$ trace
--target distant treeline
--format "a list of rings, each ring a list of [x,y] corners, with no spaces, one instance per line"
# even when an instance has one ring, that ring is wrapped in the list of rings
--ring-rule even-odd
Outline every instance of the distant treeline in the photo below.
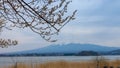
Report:
[[[0,57],[4,57],[2,56],[6,57],[10,56],[8,57],[19,56],[92,56],[105,55],[120,55],[120,54],[112,54],[108,52],[109,53],[103,53],[105,52],[101,53],[100,53],[93,51],[82,51],[78,53],[32,53],[18,54],[0,54]]]

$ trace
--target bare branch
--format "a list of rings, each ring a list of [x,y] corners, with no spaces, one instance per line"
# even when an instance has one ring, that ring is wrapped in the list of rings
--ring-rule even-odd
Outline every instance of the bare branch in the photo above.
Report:
[[[0,0],[0,17],[1,15],[3,19],[4,19],[6,23],[4,24],[9,25],[12,27],[25,28],[29,28],[34,32],[38,34],[44,39],[47,41],[55,42],[57,40],[52,39],[54,36],[55,35],[59,34],[59,32],[61,29],[62,28],[69,22],[70,22],[70,21],[75,19],[74,17],[76,13],[76,9],[70,16],[66,16],[67,12],[67,8],[69,4],[72,1],[60,0]],[[0,25],[1,26],[2,22]]]

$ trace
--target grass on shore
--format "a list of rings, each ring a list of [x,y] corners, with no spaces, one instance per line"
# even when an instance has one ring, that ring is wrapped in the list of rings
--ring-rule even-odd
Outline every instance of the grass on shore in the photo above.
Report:
[[[16,64],[11,66],[5,67],[3,68],[97,68],[97,66],[100,68],[104,68],[104,66],[107,66],[109,68],[111,67],[116,68],[120,68],[120,60],[111,61],[101,60],[98,62],[94,61],[84,62],[86,61],[80,62],[74,62],[60,61],[50,62],[39,64],[41,63],[30,64],[20,63],[16,63]]]

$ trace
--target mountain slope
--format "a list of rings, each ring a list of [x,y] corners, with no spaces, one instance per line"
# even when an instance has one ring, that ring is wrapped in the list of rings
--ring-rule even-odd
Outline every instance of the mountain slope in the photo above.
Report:
[[[90,51],[103,52],[107,52],[115,50],[120,49],[120,46],[119,48],[117,47],[109,47],[97,45],[91,44],[74,44],[72,43],[70,44],[56,45],[52,45],[45,47],[33,50],[18,52],[17,51],[17,55],[19,53],[23,54],[26,53],[77,53],[83,51]]]

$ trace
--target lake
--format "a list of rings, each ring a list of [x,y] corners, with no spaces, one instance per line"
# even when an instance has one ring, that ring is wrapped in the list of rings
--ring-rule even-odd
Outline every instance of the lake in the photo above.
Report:
[[[41,63],[54,61],[58,61],[62,60],[67,61],[76,61],[74,62],[83,61],[88,61],[92,60],[96,58],[96,56],[44,56],[46,57],[41,56],[39,57],[0,57],[0,66],[4,65],[8,65],[13,64],[16,62],[22,63],[20,62],[29,63]],[[119,59],[120,61],[120,55],[116,55],[118,56],[102,56],[108,60],[114,60]],[[100,56],[99,55],[99,57],[100,57]]]

